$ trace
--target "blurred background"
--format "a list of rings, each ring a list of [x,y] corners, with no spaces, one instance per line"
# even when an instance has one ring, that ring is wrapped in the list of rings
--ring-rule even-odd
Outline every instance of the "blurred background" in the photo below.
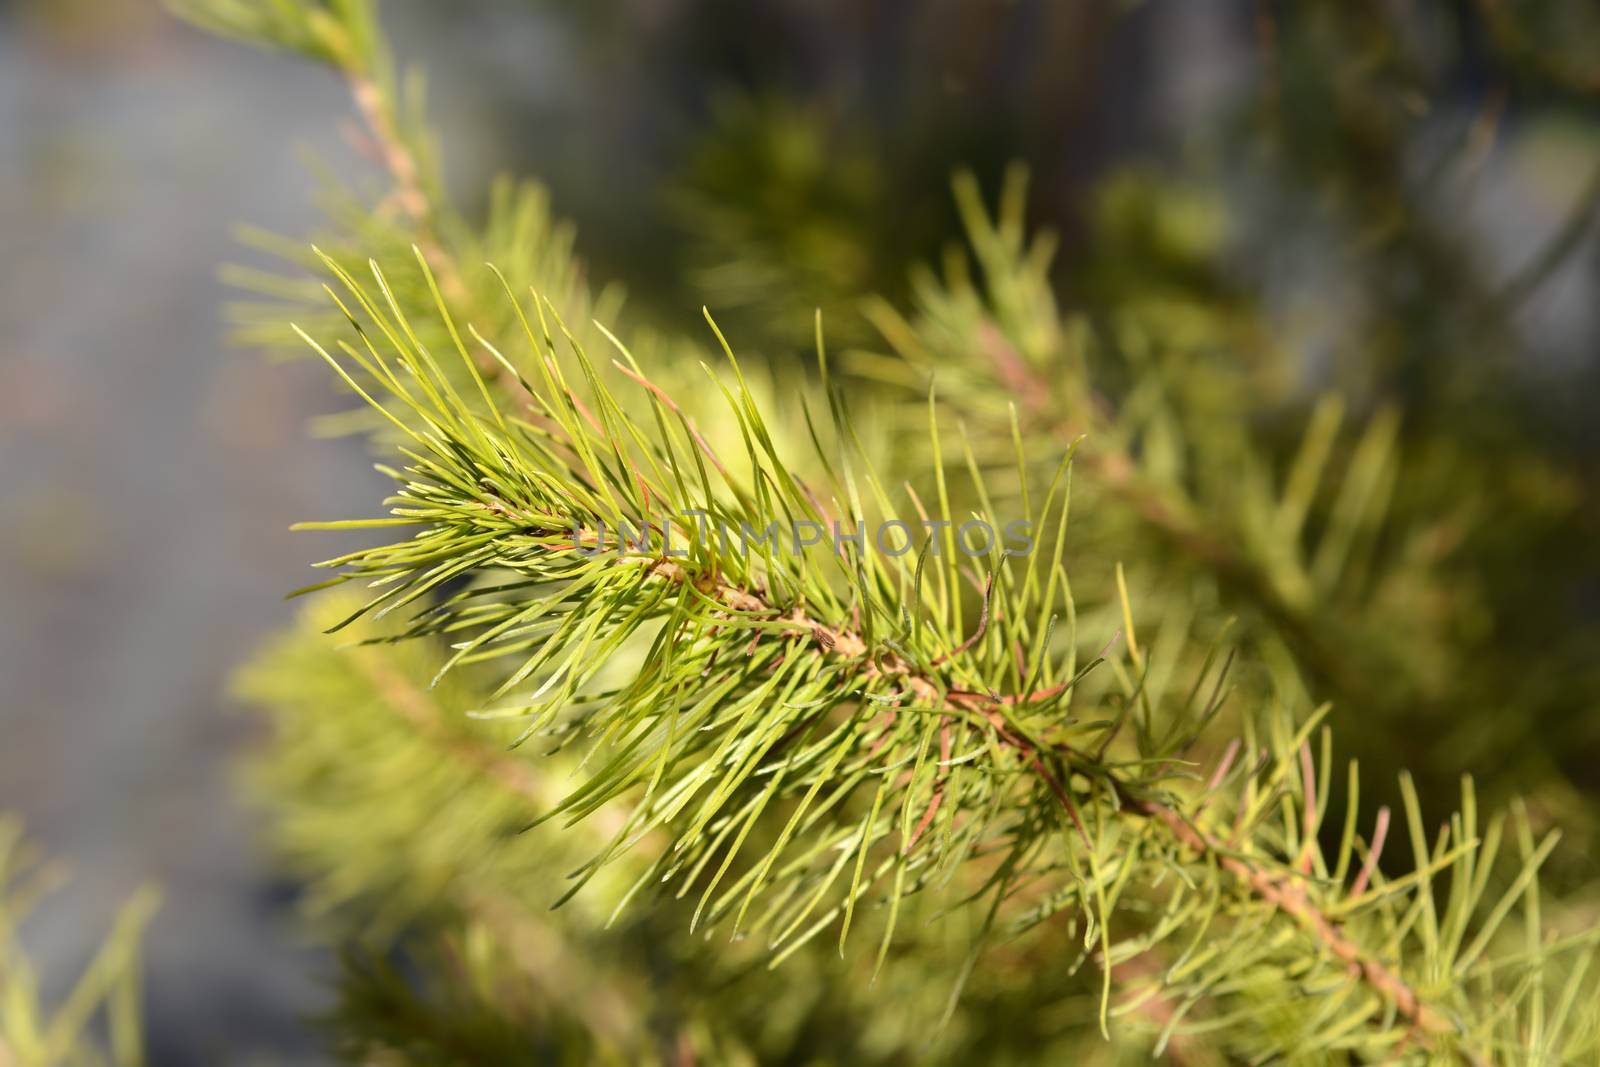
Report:
[[[453,192],[470,214],[494,171],[531,173],[547,182],[594,277],[623,282],[633,307],[663,325],[690,328],[703,301],[750,346],[803,352],[816,305],[846,344],[871,333],[854,302],[864,291],[904,297],[915,261],[935,261],[959,231],[948,179],[965,166],[991,191],[1009,162],[1028,164],[1030,221],[1059,234],[1056,275],[1064,303],[1090,316],[1117,314],[1155,296],[1198,300],[1294,351],[1300,395],[1336,386],[1361,410],[1399,403],[1411,438],[1502,460],[1471,475],[1507,516],[1476,555],[1504,660],[1539,672],[1548,695],[1532,728],[1591,802],[1600,797],[1600,726],[1578,676],[1593,677],[1600,590],[1596,489],[1600,442],[1600,243],[1600,9],[1578,2],[1475,3],[989,2],[641,0],[579,6],[522,0],[388,1],[383,10],[401,57],[425,66]],[[299,942],[288,914],[296,886],[275,875],[233,782],[233,758],[252,730],[224,697],[231,668],[291,611],[282,598],[331,544],[286,532],[294,520],[360,514],[380,493],[360,443],[311,439],[306,421],[338,406],[319,367],[271,362],[225,345],[219,264],[252,260],[233,238],[237,222],[300,235],[318,220],[304,155],[357,176],[345,91],[330,73],[207,38],[140,0],[0,1],[0,739],[0,799],[75,876],[26,933],[47,976],[81,964],[129,887],[152,880],[167,896],[146,948],[153,1063],[178,1065],[311,1056],[329,962]]]

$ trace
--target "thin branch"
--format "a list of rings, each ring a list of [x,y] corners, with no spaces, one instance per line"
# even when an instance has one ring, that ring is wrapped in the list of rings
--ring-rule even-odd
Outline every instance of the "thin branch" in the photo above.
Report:
[[[1268,904],[1301,923],[1333,957],[1350,968],[1407,1019],[1413,1029],[1427,1035],[1456,1034],[1456,1027],[1441,1013],[1424,1002],[1408,983],[1378,960],[1366,954],[1309,900],[1302,881],[1253,866],[1221,845],[1174,810],[1149,799],[1134,796],[1123,790],[1118,794],[1128,809],[1153,819],[1168,830],[1173,837],[1200,856],[1210,857]],[[1121,788],[1118,778],[1109,778],[1114,787]]]
[[[1405,1017],[1414,1030],[1428,1036],[1456,1032],[1456,1027],[1440,1012],[1427,1004],[1403,978],[1351,941],[1308,897],[1302,880],[1250,864],[1220,844],[1176,810],[1149,797],[1135,795],[1119,777],[1104,768],[1098,769],[1124,809],[1151,819],[1197,855],[1213,859],[1245,889],[1305,927],[1323,947]],[[1019,752],[1069,815],[1083,842],[1092,849],[1094,845],[1072,798],[1031,741],[1017,735],[997,708],[1007,703],[1004,697],[947,691],[936,678],[921,673],[893,653],[883,661],[866,661],[862,669],[865,676],[896,675],[921,699],[931,699],[936,705],[976,711],[988,719],[1002,743]],[[793,618],[811,628],[820,653],[865,658],[867,647],[859,635],[847,629],[833,629],[796,609]],[[717,582],[713,592],[736,610],[776,612],[761,594]],[[1353,895],[1364,889],[1387,828],[1388,811],[1381,809],[1375,845]],[[651,569],[653,573],[682,582],[690,577],[682,568],[670,562]],[[1309,805],[1314,803],[1314,780],[1309,774],[1305,780]],[[923,816],[923,824],[931,822],[931,813]],[[1218,767],[1224,771],[1231,758]]]
[[[489,750],[466,737],[452,734],[441,721],[436,707],[424,693],[377,655],[368,650],[357,649],[351,658],[389,706],[428,739],[462,763],[483,774],[509,791],[544,807],[552,798],[548,792],[540,788],[538,780],[525,763]]]

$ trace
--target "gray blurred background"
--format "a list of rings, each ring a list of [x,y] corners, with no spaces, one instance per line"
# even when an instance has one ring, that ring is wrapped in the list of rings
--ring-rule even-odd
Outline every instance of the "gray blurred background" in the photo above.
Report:
[[[0,22],[0,228],[5,248],[0,295],[0,808],[22,811],[32,838],[68,863],[73,878],[25,930],[51,984],[67,980],[96,947],[121,901],[140,882],[159,882],[166,899],[147,944],[153,1063],[247,1062],[253,1049],[296,1054],[309,1048],[302,1017],[317,1007],[319,962],[300,950],[283,916],[283,892],[264,867],[251,818],[232,797],[230,757],[247,726],[222,700],[227,673],[265,632],[289,615],[283,598],[323,547],[286,533],[295,516],[344,510],[373,487],[358,449],[308,440],[303,421],[330,404],[321,375],[308,365],[276,366],[221,345],[217,264],[238,254],[230,233],[242,218],[295,233],[312,220],[295,143],[349,164],[332,117],[344,104],[332,78],[297,77],[288,62],[206,40],[147,5],[110,3],[88,13],[12,6]]]
[[[0,810],[19,810],[37,841],[69,862],[76,877],[26,931],[52,980],[61,982],[87,957],[133,885],[159,882],[167,902],[148,939],[148,995],[154,1064],[308,1060],[328,962],[299,944],[288,915],[294,888],[275,879],[231,782],[232,758],[251,730],[224,698],[229,670],[293,609],[282,600],[333,547],[328,538],[289,535],[292,521],[363,514],[381,494],[357,443],[311,440],[305,421],[337,406],[318,366],[271,363],[223,345],[217,265],[249,259],[231,236],[239,221],[300,235],[317,221],[300,148],[347,174],[361,171],[340,130],[350,117],[342,86],[321,70],[204,38],[140,0],[0,2],[0,621]],[[1329,362],[1372,299],[1392,299],[1414,361],[1371,371],[1442,420],[1461,417],[1487,390],[1474,367],[1449,356],[1476,325],[1456,313],[1407,319],[1407,285],[1440,285],[1455,246],[1417,244],[1376,297],[1327,266],[1329,237],[1196,130],[1223,127],[1263,76],[1253,3],[1085,4],[1074,17],[1045,16],[1048,5],[872,5],[631,2],[570,11],[510,0],[442,5],[395,1],[384,8],[403,55],[427,65],[454,188],[469,195],[504,165],[546,176],[599,277],[622,276],[663,320],[698,305],[687,284],[704,253],[692,231],[718,224],[718,155],[699,149],[705,128],[740,121],[726,91],[791,94],[828,122],[849,115],[888,162],[857,201],[840,192],[840,221],[895,205],[880,262],[849,262],[823,281],[844,288],[903,285],[902,262],[935,253],[952,230],[945,178],[962,161],[989,178],[1013,155],[1035,166],[1034,214],[1066,234],[1063,272],[1090,295],[1116,283],[1072,251],[1092,243],[1081,191],[1128,158],[1182,168],[1198,157],[1248,221],[1228,280],[1309,335],[1305,360]],[[1419,214],[1455,223],[1488,275],[1507,278],[1558,231],[1600,155],[1592,104],[1541,98],[1511,117],[1456,198],[1423,199]],[[1592,473],[1595,464],[1596,298],[1593,234],[1585,230],[1511,324],[1512,390],[1498,405]],[[1392,152],[1390,182],[1408,189],[1437,147],[1471,134],[1502,75],[1466,50],[1423,131]],[[986,34],[990,7],[1014,21]],[[910,63],[911,42],[933,59]]]

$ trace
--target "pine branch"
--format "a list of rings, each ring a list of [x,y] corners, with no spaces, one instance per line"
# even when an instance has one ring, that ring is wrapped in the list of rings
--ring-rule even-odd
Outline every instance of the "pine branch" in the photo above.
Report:
[[[870,886],[888,885],[887,949],[900,899],[973,862],[999,864],[998,901],[1013,878],[1054,880],[1044,911],[1080,910],[1108,972],[1153,944],[1216,920],[1198,890],[1233,913],[1235,943],[1185,997],[1227,1000],[1241,973],[1275,973],[1333,997],[1291,1024],[1295,1048],[1343,1047],[1386,1056],[1453,1055],[1466,1062],[1494,1062],[1505,1048],[1504,1025],[1475,1021],[1464,984],[1510,967],[1519,1005],[1545,977],[1547,960],[1482,967],[1479,958],[1554,842],[1528,846],[1524,869],[1466,949],[1454,953],[1488,882],[1473,883],[1479,840],[1470,807],[1430,847],[1413,799],[1407,812],[1420,869],[1389,883],[1364,863],[1376,886],[1353,898],[1343,886],[1356,842],[1351,823],[1336,863],[1320,852],[1318,787],[1306,744],[1312,725],[1266,721],[1277,736],[1256,767],[1235,769],[1198,799],[1173,786],[1190,775],[1183,755],[1211,712],[1191,709],[1161,723],[1145,703],[1133,753],[1113,759],[1108,750],[1126,713],[1081,724],[1066,715],[1095,662],[1076,670],[1076,648],[1051,648],[1045,622],[1057,613],[1058,554],[1047,558],[1048,594],[1035,569],[994,552],[979,633],[955,639],[951,603],[921,600],[921,565],[847,549],[742,557],[719,538],[698,536],[677,517],[693,510],[759,530],[780,510],[818,524],[865,521],[861,486],[885,513],[891,506],[835,394],[830,453],[814,459],[831,472],[832,510],[794,472],[746,390],[717,385],[745,436],[744,477],[711,454],[679,405],[646,388],[656,426],[636,420],[605,385],[580,344],[561,357],[553,338],[566,330],[546,304],[525,332],[545,388],[522,381],[545,418],[521,423],[456,395],[396,308],[391,322],[351,278],[333,269],[394,349],[343,353],[415,412],[410,461],[383,525],[417,523],[418,535],[331,562],[382,589],[366,610],[381,616],[411,602],[424,604],[398,636],[450,634],[456,665],[511,657],[517,664],[496,691],[512,700],[485,713],[522,718],[524,737],[552,729],[594,737],[596,770],[544,817],[577,822],[609,802],[631,798],[625,823],[566,894],[645,839],[669,841],[645,875],[701,892],[692,923],[770,921],[780,959],[835,921],[846,931],[856,903]],[[1185,884],[1159,903],[1161,920],[1118,943],[1108,933],[1120,899],[1154,891],[1165,871]],[[610,526],[650,531],[634,552],[588,554],[584,532]],[[765,854],[736,865],[742,845],[783,806],[791,812]],[[1574,1018],[1572,1031],[1549,1034],[1555,1050],[1594,1044],[1594,1019]],[[643,663],[607,688],[594,688],[608,662],[628,647]],[[1455,888],[1443,917],[1436,915],[1431,881],[1447,869]],[[855,884],[828,907],[828,887],[854,856]],[[1033,521],[1042,528],[1066,482],[1059,477]],[[475,575],[463,591],[429,599],[428,591]],[[1227,834],[1206,828],[1230,805],[1235,819]],[[1125,634],[1130,666],[1144,669],[1133,631]],[[952,589],[959,579],[954,554],[942,560]],[[1323,1031],[1334,1009],[1349,1015],[1331,1034]],[[1125,710],[1142,704],[1132,686],[1121,694]],[[674,529],[686,550],[672,559]],[[1589,949],[1592,932],[1567,947]]]
[[[379,163],[390,185],[375,204],[327,179],[326,209],[334,228],[317,235],[318,253],[308,256],[305,241],[247,230],[245,240],[298,267],[320,270],[323,255],[358,271],[373,257],[387,258],[418,249],[432,270],[426,277],[406,275],[391,296],[405,307],[429,302],[433,285],[465,316],[496,333],[515,326],[495,316],[510,311],[501,296],[502,284],[536,288],[574,322],[587,323],[593,314],[613,320],[620,310],[620,291],[589,292],[573,254],[571,227],[552,218],[544,189],[532,183],[497,182],[486,221],[470,224],[449,201],[427,132],[418,79],[403,77],[380,28],[373,0],[166,0],[173,13],[213,33],[261,47],[286,50],[329,68],[347,85],[362,127],[350,135],[356,148]],[[302,275],[287,276],[234,267],[225,272],[231,283],[266,300],[240,303],[230,309],[241,343],[304,350],[282,324],[295,319],[321,332],[341,329],[344,319],[326,317],[327,302],[321,284],[305,284]],[[508,408],[520,408],[527,399],[513,374],[486,353],[479,353],[473,372],[483,377]],[[430,332],[437,322],[422,322],[422,342],[447,347],[460,339]],[[506,264],[506,279],[485,268],[486,259]],[[472,376],[462,370],[458,382],[472,388]],[[327,420],[342,430],[348,420]]]
[[[860,663],[855,676],[868,685],[882,678],[900,685],[926,707],[962,710],[988,722],[1000,744],[1019,755],[1028,768],[1042,779],[1073,823],[1087,850],[1095,849],[1077,807],[1045,762],[1053,755],[1063,756],[1066,767],[1098,775],[1124,809],[1156,821],[1180,844],[1201,859],[1215,861],[1261,901],[1305,927],[1331,956],[1354,971],[1417,1031],[1426,1036],[1455,1033],[1455,1028],[1389,967],[1354,943],[1309,899],[1303,886],[1279,871],[1255,866],[1195,827],[1179,811],[1150,797],[1137,795],[1115,774],[1080,757],[1065,745],[1056,744],[1054,753],[1042,751],[1029,739],[1013,735],[1001,710],[1048,700],[1062,693],[1064,686],[1038,693],[999,695],[940,688],[941,680],[920,671],[894,653],[875,663],[860,636],[849,629],[835,630],[795,610],[786,617],[810,630],[817,654]],[[761,596],[761,590],[748,591],[719,584],[707,592],[724,613],[749,612],[778,617],[784,613]],[[909,854],[935,816],[944,795],[942,775],[923,815],[904,846]],[[951,752],[950,715],[939,719],[941,735],[940,767],[948,766]],[[667,562],[651,572],[678,584],[692,580],[680,567]],[[1314,808],[1308,805],[1308,819],[1314,820]],[[1315,788],[1307,783],[1308,796]]]
[[[935,333],[979,324],[978,455],[962,434],[972,486],[951,492],[936,424],[906,483],[907,501],[925,523],[931,515],[910,483],[932,469],[935,534],[911,560],[845,549],[837,531],[897,512],[823,363],[831,421],[818,426],[803,398],[791,415],[754,396],[730,350],[733,384],[660,387],[604,328],[566,327],[589,319],[564,250],[508,283],[460,264],[497,258],[432,202],[422,158],[402,130],[392,77],[351,57],[382,57],[368,4],[207,0],[189,5],[223,29],[294,48],[344,69],[396,185],[404,226],[381,232],[379,246],[413,245],[422,271],[375,275],[380,301],[344,266],[375,251],[358,240],[322,260],[350,296],[332,319],[304,319],[305,335],[386,423],[408,463],[381,527],[417,525],[417,536],[330,562],[379,590],[362,615],[414,612],[390,641],[433,636],[454,649],[441,677],[470,668],[502,672],[480,713],[584,752],[582,782],[541,817],[576,824],[621,809],[620,822],[565,895],[624,865],[633,889],[655,882],[699,893],[691,924],[765,934],[776,964],[834,925],[843,944],[860,903],[881,897],[880,966],[914,897],[946,890],[988,908],[979,945],[1002,917],[1016,930],[1066,926],[1104,976],[1099,1017],[1165,1004],[1161,1040],[1203,1034],[1235,1055],[1492,1062],[1528,1055],[1572,1063],[1594,1053],[1597,1019],[1579,999],[1593,932],[1543,932],[1536,876],[1555,839],[1536,843],[1525,815],[1512,822],[1521,860],[1496,873],[1503,820],[1478,835],[1472,792],[1432,845],[1408,784],[1405,816],[1418,869],[1387,880],[1377,861],[1389,822],[1381,811],[1370,848],[1356,834],[1354,795],[1338,852],[1325,856],[1318,834],[1329,796],[1331,741],[1312,759],[1312,723],[1295,724],[1280,706],[1252,715],[1202,790],[1187,753],[1214,730],[1221,698],[1197,704],[1215,649],[1180,703],[1137,639],[1125,587],[1119,590],[1126,652],[1080,660],[1079,624],[1062,560],[1071,456],[1057,468],[1067,437],[1024,448],[1015,417],[990,418],[994,381],[1044,397],[1035,365],[1061,338],[1040,253],[1023,254],[1020,224],[1005,223],[977,248],[992,281],[993,316],[971,290],[931,296]],[[1208,527],[1186,490],[1172,425],[1133,406],[1097,413],[1082,469],[1202,568],[1243,591],[1318,671],[1347,676],[1348,647],[1322,640],[1322,601],[1365,569],[1395,470],[1382,421],[1358,446],[1313,558],[1302,559],[1302,534],[1328,446],[1313,430],[1283,498],[1236,530]],[[964,567],[949,529],[963,514],[999,519],[981,472],[1015,461],[1024,515],[1055,542],[1023,563],[994,551]],[[736,531],[798,520],[836,532],[833,547],[740,553],[683,520],[687,514]],[[525,796],[531,787],[521,768],[442,735],[433,740],[468,770]],[[613,392],[588,353],[605,336],[618,349],[627,395]],[[594,531],[644,531],[633,552],[592,555]],[[544,246],[526,224],[490,223],[520,254]],[[804,425],[816,451],[797,460],[781,428]],[[368,679],[424,733],[414,699]],[[1029,506],[1029,483],[1042,466],[1050,483],[1041,507]],[[707,440],[716,422],[733,425],[733,451]],[[1519,945],[1501,927],[1520,907],[1527,929]],[[923,339],[888,316],[889,331],[916,351]],[[532,322],[516,299],[532,276],[536,297]],[[672,398],[725,399],[725,412]],[[503,343],[521,327],[528,349]]]
[[[1256,428],[1287,421],[1300,405],[1282,394],[1288,354],[1264,349],[1261,323],[1223,307],[1154,293],[1125,319],[1094,320],[1061,309],[1052,290],[1049,235],[1030,236],[1023,223],[1024,179],[1016,170],[991,215],[970,176],[955,184],[975,268],[953,255],[942,279],[919,273],[914,312],[904,315],[879,299],[867,305],[889,354],[847,352],[846,368],[906,423],[936,379],[946,417],[961,424],[969,463],[994,471],[1020,461],[1036,472],[1051,469],[1055,453],[1085,433],[1097,444],[1079,459],[1088,493],[1077,541],[1141,566],[1145,611],[1158,620],[1197,611],[1239,616],[1239,639],[1288,682],[1333,700],[1340,715],[1363,715],[1362,755],[1414,770],[1427,796],[1450,796],[1458,766],[1515,757],[1568,812],[1567,827],[1587,843],[1594,830],[1568,779],[1548,753],[1547,738],[1587,698],[1588,684],[1570,675],[1561,700],[1527,686],[1526,660],[1499,635],[1463,623],[1496,611],[1480,545],[1514,520],[1497,504],[1493,523],[1472,504],[1475,460],[1434,438],[1401,445],[1398,412],[1382,408],[1356,428],[1337,394],[1323,397],[1311,410],[1298,440]],[[1447,760],[1419,739],[1469,717],[1476,728],[1458,733]],[[1085,620],[1117,614],[1114,597],[1079,603]],[[921,444],[915,430],[899,429],[909,453]]]
[[[915,943],[896,946],[913,966],[891,964],[876,984],[852,962],[802,952],[771,972],[761,943],[715,944],[681,936],[682,917],[671,907],[612,909],[644,867],[622,856],[590,891],[552,914],[552,873],[578,867],[615,832],[620,813],[608,810],[571,829],[511,833],[564,792],[560,783],[581,768],[572,754],[506,750],[512,723],[462,720],[458,712],[493,687],[477,672],[451,672],[431,692],[426,684],[448,652],[424,640],[352,650],[320,633],[358,606],[346,595],[311,603],[301,626],[263,651],[240,677],[239,695],[268,716],[271,742],[254,750],[250,768],[256,798],[270,809],[279,856],[306,885],[310,914],[333,944],[363,946],[346,971],[332,1025],[344,1047],[397,1049],[412,1037],[449,1033],[556,1057],[554,1045],[585,1061],[611,1054],[628,1063],[676,1063],[685,1037],[702,1063],[835,1062],[905,1067],[913,1063],[969,1063],[978,1055],[1000,1065],[1079,1057],[1081,1040],[1049,1020],[1077,991],[1074,979],[1048,964],[1076,947],[1062,928],[1020,945],[990,947],[987,979],[969,994],[932,1046],[928,1039],[968,948],[957,936],[954,961],[947,959],[959,923],[901,923]],[[409,980],[370,959],[379,953],[408,961]],[[373,629],[357,622],[341,638],[373,636]],[[515,773],[483,773],[486,762],[515,768]],[[870,928],[870,912],[858,917],[858,929]],[[530,777],[539,796],[523,792]]]

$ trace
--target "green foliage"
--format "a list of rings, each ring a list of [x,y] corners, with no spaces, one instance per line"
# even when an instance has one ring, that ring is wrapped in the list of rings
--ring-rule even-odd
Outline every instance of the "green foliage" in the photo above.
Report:
[[[40,978],[24,954],[19,939],[19,927],[29,913],[59,882],[62,872],[54,866],[42,864],[23,839],[20,824],[9,818],[0,820],[0,1063],[10,1067],[137,1067],[144,1062],[140,1015],[139,942],[142,931],[156,908],[156,894],[148,889],[138,894],[121,910],[110,935],[58,1005],[48,1007],[41,999]]]
[[[1509,598],[1491,576],[1526,573],[1525,564],[1506,559],[1511,544],[1539,543],[1576,518],[1577,492],[1571,476],[1529,454],[1472,455],[1459,443],[1430,436],[1407,441],[1399,412],[1387,406],[1356,414],[1338,393],[1302,402],[1286,352],[1261,338],[1259,323],[1218,292],[1195,283],[1149,284],[1107,321],[1061,311],[1049,275],[1054,242],[1027,234],[1022,217],[1024,179],[1015,171],[993,219],[970,177],[955,184],[973,255],[948,259],[943,277],[917,272],[910,315],[876,299],[866,307],[889,350],[847,353],[845,367],[914,413],[935,381],[946,420],[962,424],[981,470],[1014,467],[1017,448],[1038,477],[1070,442],[1087,434],[1074,540],[1081,554],[1076,572],[1102,591],[1115,560],[1137,561],[1140,608],[1155,618],[1191,618],[1203,628],[1233,617],[1250,658],[1271,666],[1275,684],[1333,700],[1336,721],[1361,725],[1355,736],[1362,759],[1419,774],[1425,797],[1448,796],[1461,767],[1508,760],[1522,772],[1505,780],[1540,782],[1540,802],[1587,842],[1593,819],[1552,764],[1551,733],[1567,730],[1600,695],[1600,681],[1580,650],[1593,641],[1592,625],[1573,619],[1567,632],[1546,637],[1538,653],[1554,684],[1545,684],[1522,666],[1535,654],[1500,617]],[[1165,204],[1166,221],[1134,228],[1169,234],[1134,242],[1164,248],[1170,277],[1182,278],[1183,246],[1196,244],[1214,224],[1205,203]],[[1116,619],[1122,608],[1103,591],[1079,604],[1080,618]],[[1107,195],[1112,216],[1134,215],[1147,193],[1122,186]],[[906,431],[904,450],[915,455],[922,435]],[[1539,630],[1566,618],[1551,604]]]
[[[1072,450],[1026,516],[1037,531],[1056,530],[1051,552],[983,560],[982,611],[970,635],[960,637],[961,566],[952,536],[924,582],[931,543],[912,557],[846,549],[744,554],[672,517],[636,553],[584,555],[573,534],[701,510],[729,528],[765,529],[775,515],[852,528],[898,513],[833,393],[831,427],[810,424],[827,481],[813,489],[793,474],[727,352],[733,382],[716,384],[745,437],[744,477],[733,476],[671,399],[649,385],[620,344],[617,369],[654,400],[654,424],[631,417],[573,341],[546,305],[533,309],[523,359],[541,368],[536,387],[488,339],[478,339],[528,391],[537,419],[520,419],[456,394],[397,306],[382,309],[355,279],[338,272],[367,350],[343,352],[414,414],[394,424],[412,440],[382,527],[420,525],[417,535],[331,561],[381,590],[361,611],[385,615],[452,581],[461,587],[423,603],[394,636],[448,635],[455,652],[444,666],[509,661],[481,717],[517,719],[525,738],[592,745],[587,776],[539,818],[575,823],[620,800],[628,812],[605,846],[578,870],[562,901],[635,847],[655,853],[635,885],[671,885],[697,901],[689,923],[765,938],[779,960],[825,929],[847,934],[858,900],[881,895],[888,913],[878,958],[887,951],[904,896],[955,883],[995,921],[1030,924],[1061,912],[1083,928],[1082,958],[1106,962],[1105,1026],[1114,966],[1161,946],[1189,946],[1148,994],[1213,1005],[1194,1026],[1231,1024],[1244,1051],[1358,1052],[1368,1058],[1462,1055],[1486,1060],[1529,1043],[1558,1062],[1588,1055],[1597,1031],[1554,959],[1562,948],[1591,949],[1592,931],[1544,941],[1535,876],[1555,837],[1536,843],[1525,818],[1513,822],[1521,866],[1502,893],[1490,893],[1504,824],[1479,831],[1472,794],[1433,842],[1409,789],[1405,814],[1418,871],[1386,881],[1363,859],[1351,803],[1338,851],[1326,855],[1316,838],[1334,770],[1327,734],[1314,757],[1310,730],[1280,711],[1244,721],[1244,760],[1225,759],[1205,784],[1187,754],[1217,712],[1222,670],[1180,681],[1186,702],[1155,690],[1124,596],[1125,648],[1104,688],[1087,684],[1102,656],[1081,662],[1075,610],[1060,557]],[[1530,939],[1502,956],[1485,953],[1520,901]],[[957,522],[941,475],[935,520]],[[765,819],[779,828],[769,844],[751,834]],[[1444,874],[1453,892],[1436,903],[1433,881]],[[673,526],[687,558],[668,558]],[[1563,1008],[1547,1019],[1544,986]],[[972,493],[988,496],[974,466]]]
[[[292,636],[247,672],[243,687],[278,728],[254,770],[287,862],[309,880],[308,911],[335,941],[356,942],[333,1026],[345,1053],[362,1062],[885,1062],[1052,1062],[1078,1057],[1165,1055],[1187,1062],[1583,1063],[1600,1052],[1600,1012],[1585,991],[1596,938],[1591,915],[1541,891],[1560,824],[1590,833],[1560,782],[1509,815],[1481,816],[1471,781],[1442,820],[1444,782],[1504,751],[1548,769],[1529,737],[1573,698],[1528,688],[1481,621],[1495,594],[1452,555],[1472,516],[1425,491],[1458,456],[1431,439],[1403,448],[1400,416],[1324,399],[1308,406],[1258,315],[1202,269],[1219,217],[1202,194],[1176,199],[1129,179],[1103,198],[1103,238],[1160,269],[1094,277],[1109,313],[1092,319],[1058,307],[1049,240],[1027,236],[1016,178],[991,219],[972,180],[956,183],[973,255],[912,276],[912,310],[866,304],[889,352],[860,335],[830,358],[818,322],[813,383],[739,356],[712,322],[714,366],[692,359],[700,344],[610,328],[615,303],[590,296],[539,191],[506,185],[479,227],[444,204],[416,105],[402,109],[368,5],[183,4],[204,25],[332,63],[346,74],[395,187],[374,209],[341,192],[314,257],[268,239],[332,285],[240,277],[279,302],[241,313],[244,339],[279,344],[286,315],[368,408],[340,424],[370,428],[395,488],[382,518],[310,525],[370,529],[396,537],[328,563],[369,595],[317,606],[314,618],[352,643]],[[716,197],[695,202],[710,247],[779,266],[731,296],[746,318],[780,292],[823,290],[841,242],[796,242],[811,208],[751,219]],[[1323,697],[1362,755],[1416,765],[1364,812],[1354,763],[1336,762]],[[959,554],[951,524],[1028,520],[1034,552]],[[804,127],[756,122],[779,172],[798,150],[798,203],[818,177]],[[946,524],[901,557],[873,549],[871,531],[889,517]],[[1448,747],[1396,743],[1466,708],[1475,728]],[[740,529],[821,527],[820,545],[739,544]],[[647,535],[632,551],[589,553],[583,536],[624,526]],[[870,531],[860,547],[825,536],[835,525]],[[741,173],[738,159],[708,158],[708,178]],[[692,510],[733,531],[731,544],[685,516]],[[1493,487],[1513,468],[1481,464],[1472,476]],[[1501,709],[1499,732],[1479,731],[1482,707]]]
[[[378,632],[361,620],[334,639],[321,633],[360,605],[347,594],[325,594],[241,676],[239,695],[269,713],[273,737],[250,763],[251,792],[274,810],[274,841],[285,862],[307,879],[306,918],[323,937],[349,947],[339,1006],[326,1023],[340,1046],[369,1059],[396,1048],[425,1063],[447,1041],[457,1050],[512,1043],[553,1059],[616,1056],[623,1062],[677,1062],[686,1044],[702,1062],[823,1064],[1034,1063],[1041,1057],[1103,1063],[1107,1051],[1097,1039],[1086,1048],[1082,1028],[1095,1012],[1081,977],[1049,964],[1058,954],[1079,949],[1062,927],[992,945],[945,1028],[936,1028],[968,960],[976,918],[958,910],[931,924],[934,911],[911,897],[889,961],[874,984],[872,953],[799,952],[775,970],[764,940],[684,937],[690,902],[656,899],[651,907],[615,907],[643,867],[644,856],[624,855],[597,874],[588,890],[551,912],[563,875],[582,866],[621,823],[624,812],[608,809],[572,828],[522,829],[566,792],[562,782],[582,770],[578,753],[506,748],[518,724],[464,720],[458,710],[485,697],[493,675],[470,669],[454,671],[430,691],[428,683],[449,650],[427,639],[350,648],[343,641]],[[868,939],[881,931],[882,907],[856,916]],[[1119,1047],[1137,1051],[1131,1032]]]
[[[258,46],[284,49],[340,67],[370,73],[373,67],[387,66],[386,52],[381,45],[374,4],[367,0],[172,0],[166,4],[173,13],[212,33]]]
[[[881,207],[886,184],[871,152],[847,136],[832,136],[817,116],[779,99],[757,99],[729,92],[713,100],[711,130],[675,184],[670,204],[690,244],[691,288],[714,304],[727,327],[742,336],[771,337],[774,348],[806,349],[813,309],[824,308],[839,342],[858,343],[867,340],[867,329],[853,305],[888,269],[874,249],[859,240],[863,225]]]

